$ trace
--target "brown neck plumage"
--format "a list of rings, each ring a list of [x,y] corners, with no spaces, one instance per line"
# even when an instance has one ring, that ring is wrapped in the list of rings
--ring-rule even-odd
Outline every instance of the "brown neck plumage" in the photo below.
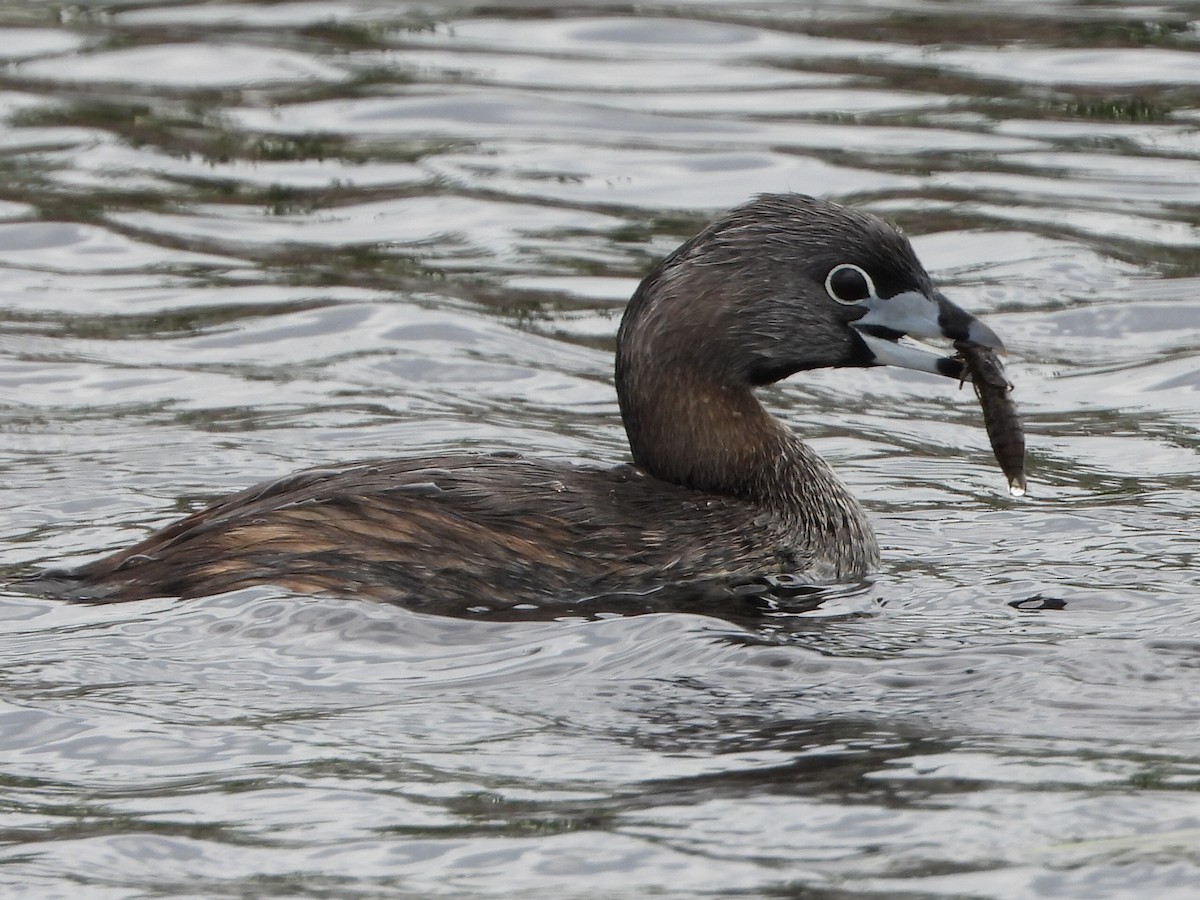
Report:
[[[692,370],[676,370],[651,363],[642,370],[619,366],[617,384],[621,408],[635,463],[654,478],[706,492],[745,500],[786,523],[793,545],[802,548],[810,564],[824,577],[837,578],[869,570],[878,564],[878,547],[864,511],[820,456],[765,410],[749,386],[735,387],[712,382]]]
[[[632,373],[619,386],[621,407],[634,460],[638,466],[659,479],[705,491],[765,503],[775,491],[781,461],[788,456],[796,439],[764,409],[748,387],[731,387],[712,382],[692,372],[655,367],[655,371]]]

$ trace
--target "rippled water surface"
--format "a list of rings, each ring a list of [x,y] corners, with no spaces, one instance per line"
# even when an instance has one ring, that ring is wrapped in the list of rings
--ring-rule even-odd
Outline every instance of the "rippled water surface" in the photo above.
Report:
[[[1200,883],[1200,583],[1195,517],[1200,501],[1200,8],[1194,4],[883,2],[463,5],[333,2],[0,4],[0,479],[4,494],[0,562],[5,577],[117,547],[224,492],[310,464],[468,445],[614,463],[626,457],[609,371],[618,316],[641,273],[718,211],[760,191],[800,190],[863,206],[900,222],[944,290],[1003,334],[1030,435],[1031,497],[1007,497],[970,391],[912,372],[843,370],[804,375],[766,392],[767,402],[819,448],[868,506],[885,551],[883,572],[803,613],[716,616],[684,612],[523,623],[439,618],[347,599],[310,599],[262,588],[199,601],[74,608],[8,587],[0,596],[0,889],[36,897],[497,895],[580,896],[1195,897]]]

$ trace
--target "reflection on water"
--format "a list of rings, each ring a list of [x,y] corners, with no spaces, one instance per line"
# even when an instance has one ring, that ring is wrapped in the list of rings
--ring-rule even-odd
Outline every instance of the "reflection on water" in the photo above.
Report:
[[[119,546],[210,497],[307,464],[466,445],[617,462],[626,453],[609,376],[616,320],[639,275],[715,212],[758,191],[803,190],[866,206],[902,224],[949,295],[1004,334],[1030,435],[1032,496],[1014,503],[993,464],[972,394],[905,372],[817,372],[768,391],[767,401],[826,455],[869,508],[884,547],[885,569],[871,582],[777,611],[743,607],[569,621],[448,620],[358,603],[251,591],[189,603],[70,608],[9,589],[0,600],[1,885],[37,896],[527,894],[538,896],[796,892],[825,896],[1193,896],[1196,880],[1200,625],[1194,516],[1200,443],[1199,8],[1060,4],[970,9],[916,1],[881,4],[692,3],[635,14],[512,2],[482,8],[315,2],[0,8],[0,336],[0,465],[7,503],[0,561],[6,574]]]

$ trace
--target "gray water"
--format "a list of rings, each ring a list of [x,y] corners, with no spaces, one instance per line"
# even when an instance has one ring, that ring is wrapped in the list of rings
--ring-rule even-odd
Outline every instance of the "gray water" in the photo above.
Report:
[[[720,210],[761,191],[800,190],[863,206],[901,223],[944,290],[1003,335],[1029,434],[1031,496],[1011,499],[990,454],[974,397],[947,380],[887,370],[805,374],[764,393],[769,404],[828,457],[869,509],[885,550],[884,570],[868,585],[833,591],[812,612],[721,617],[685,612],[520,623],[440,618],[348,599],[311,599],[264,588],[197,601],[75,608],[9,588],[0,593],[0,893],[35,897],[708,896],[1196,897],[1200,890],[1200,578],[1194,517],[1200,493],[1200,5],[1167,3],[699,2],[635,6],[502,1],[484,5],[333,0],[325,3],[0,5],[0,530],[0,575],[93,558],[228,491],[311,464],[466,446],[617,463],[626,453],[609,374],[618,315],[642,272]]]

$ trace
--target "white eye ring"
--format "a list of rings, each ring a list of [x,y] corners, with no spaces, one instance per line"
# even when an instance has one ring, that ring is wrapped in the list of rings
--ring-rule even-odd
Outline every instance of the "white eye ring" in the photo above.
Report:
[[[872,279],[866,271],[855,264],[844,263],[836,266],[831,269],[825,280],[825,288],[830,297],[835,301],[843,305],[855,305],[869,298],[873,298],[878,296]],[[868,292],[865,296],[852,299],[845,299],[837,294],[834,289],[833,283],[834,277],[847,270],[853,271],[861,276],[865,283]]]

